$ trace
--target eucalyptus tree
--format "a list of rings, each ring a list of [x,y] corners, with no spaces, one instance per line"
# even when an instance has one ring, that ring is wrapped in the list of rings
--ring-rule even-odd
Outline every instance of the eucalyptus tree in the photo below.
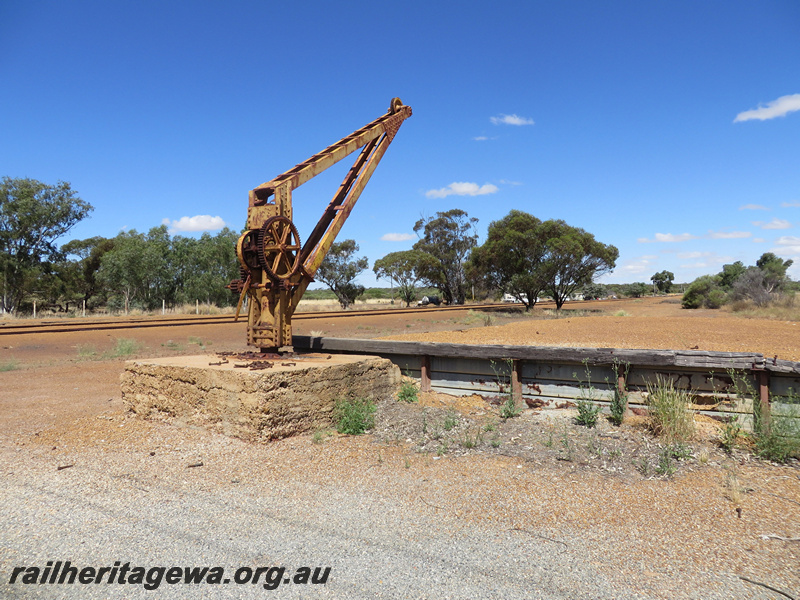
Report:
[[[422,238],[414,244],[413,249],[421,252],[418,271],[422,279],[440,290],[447,302],[463,304],[466,298],[467,280],[465,267],[470,252],[477,244],[478,236],[475,229],[478,219],[470,216],[462,209],[452,209],[445,212],[437,212],[436,217],[422,218],[415,223],[414,230]]]
[[[0,283],[2,287],[1,307],[3,312],[15,312],[27,293],[33,291],[43,273],[49,270],[49,265],[62,259],[63,255],[55,242],[93,210],[92,206],[80,198],[67,182],[49,185],[33,179],[3,177],[0,183]]]
[[[342,308],[345,309],[364,293],[365,287],[354,282],[356,278],[370,266],[367,257],[358,258],[354,255],[360,250],[358,245],[353,239],[347,239],[341,242],[334,242],[322,262],[316,274],[316,278],[326,284],[335,294]]]

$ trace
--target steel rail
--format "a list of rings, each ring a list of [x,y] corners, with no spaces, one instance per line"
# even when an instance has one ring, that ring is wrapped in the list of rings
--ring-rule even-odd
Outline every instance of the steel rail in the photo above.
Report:
[[[63,322],[45,321],[38,323],[6,324],[0,322],[0,335],[9,335],[13,334],[70,332],[115,329],[129,329],[147,327],[165,327],[195,325],[234,324],[234,315],[212,315],[194,316],[188,315],[179,317],[145,317],[121,320],[109,320],[77,321],[72,319]],[[483,305],[465,305],[430,307],[418,307],[345,311],[297,312],[292,319],[314,319],[396,315],[469,310],[496,310],[518,306],[517,304],[500,303]]]

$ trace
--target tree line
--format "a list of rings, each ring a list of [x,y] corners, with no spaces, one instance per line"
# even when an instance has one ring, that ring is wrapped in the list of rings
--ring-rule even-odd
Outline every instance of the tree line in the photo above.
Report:
[[[542,295],[552,298],[559,309],[574,294],[590,284],[599,276],[612,270],[618,257],[618,248],[597,241],[591,233],[560,220],[543,221],[523,211],[513,210],[505,217],[489,225],[487,238],[484,244],[478,246],[477,219],[460,209],[452,209],[417,221],[413,229],[421,237],[410,250],[391,253],[375,262],[373,270],[378,278],[385,279],[397,285],[399,297],[408,304],[416,300],[416,289],[421,285],[438,288],[447,304],[463,304],[468,294],[482,298],[504,292],[509,293],[530,310]],[[344,306],[355,299],[339,296],[340,303]],[[352,255],[353,243],[351,239],[349,247]]]
[[[207,233],[197,238],[170,235],[166,226],[155,227],[146,233],[125,231],[110,239],[98,236],[57,246],[55,241],[91,212],[92,206],[78,197],[67,182],[50,186],[34,180],[4,178],[0,184],[0,270],[2,274],[2,310],[9,313],[25,309],[33,300],[64,312],[84,304],[90,309],[101,307],[126,311],[132,308],[148,310],[198,301],[228,306],[237,300],[224,286],[240,275],[235,249],[238,233],[226,228],[213,236]],[[612,270],[618,257],[618,248],[597,241],[591,233],[560,220],[541,220],[517,209],[489,225],[486,241],[478,246],[477,219],[458,208],[417,220],[413,228],[420,238],[410,250],[391,253],[374,262],[373,271],[379,279],[387,280],[406,304],[414,302],[421,287],[436,288],[446,303],[463,305],[468,295],[480,298],[507,291],[531,309],[542,295],[552,298],[559,308],[575,293],[590,288],[597,277]],[[354,239],[334,243],[317,273],[317,280],[328,286],[345,309],[366,291],[355,279],[370,267],[367,258],[357,256],[359,249]]]
[[[81,240],[73,240],[58,248],[55,241],[91,212],[92,206],[78,197],[68,183],[60,182],[53,186],[30,179],[12,179],[5,176],[0,183],[0,300],[2,311],[12,313],[27,309],[35,301],[42,306],[65,312],[82,305],[92,310],[102,307],[126,311],[132,308],[148,310],[198,301],[224,306],[235,302],[225,285],[240,275],[235,249],[238,234],[226,228],[213,236],[207,233],[197,238],[170,235],[166,226],[155,227],[148,232],[124,231],[112,238],[97,236]]]

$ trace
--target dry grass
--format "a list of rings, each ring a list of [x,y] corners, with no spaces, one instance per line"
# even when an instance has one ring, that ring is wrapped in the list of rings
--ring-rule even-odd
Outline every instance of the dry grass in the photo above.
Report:
[[[766,306],[761,307],[757,306],[752,302],[743,300],[732,302],[725,310],[736,316],[751,319],[763,319],[789,321],[800,321],[800,303],[795,301],[795,295],[788,295]]]
[[[676,389],[671,380],[663,378],[659,375],[654,383],[648,385],[648,395],[647,402],[650,414],[651,428],[656,435],[663,438],[668,443],[678,443],[690,440],[694,434],[694,413],[688,409],[692,404],[691,394],[684,390]]]

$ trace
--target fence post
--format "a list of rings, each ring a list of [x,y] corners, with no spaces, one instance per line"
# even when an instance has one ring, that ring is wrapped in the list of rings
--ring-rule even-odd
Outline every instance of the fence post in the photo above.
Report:
[[[86,315],[86,302],[84,298],[83,303],[82,312],[82,316],[85,317]]]
[[[36,306],[36,302],[34,299],[33,304],[33,319],[37,318],[36,317],[37,308]]]
[[[616,374],[618,375],[617,380],[617,388],[618,392],[622,397],[626,392],[627,383],[626,380],[626,372],[621,370]]]
[[[430,356],[425,355],[421,357],[421,383],[420,388],[422,392],[431,392],[430,361]]]
[[[521,404],[522,400],[521,366],[521,361],[513,358],[511,368],[511,387],[512,397],[515,405]]]
[[[769,394],[769,372],[765,369],[753,370],[756,374],[757,372],[759,389],[759,397],[758,399],[762,425],[768,429],[770,425],[771,415],[771,410]],[[753,402],[757,401],[754,397]]]

